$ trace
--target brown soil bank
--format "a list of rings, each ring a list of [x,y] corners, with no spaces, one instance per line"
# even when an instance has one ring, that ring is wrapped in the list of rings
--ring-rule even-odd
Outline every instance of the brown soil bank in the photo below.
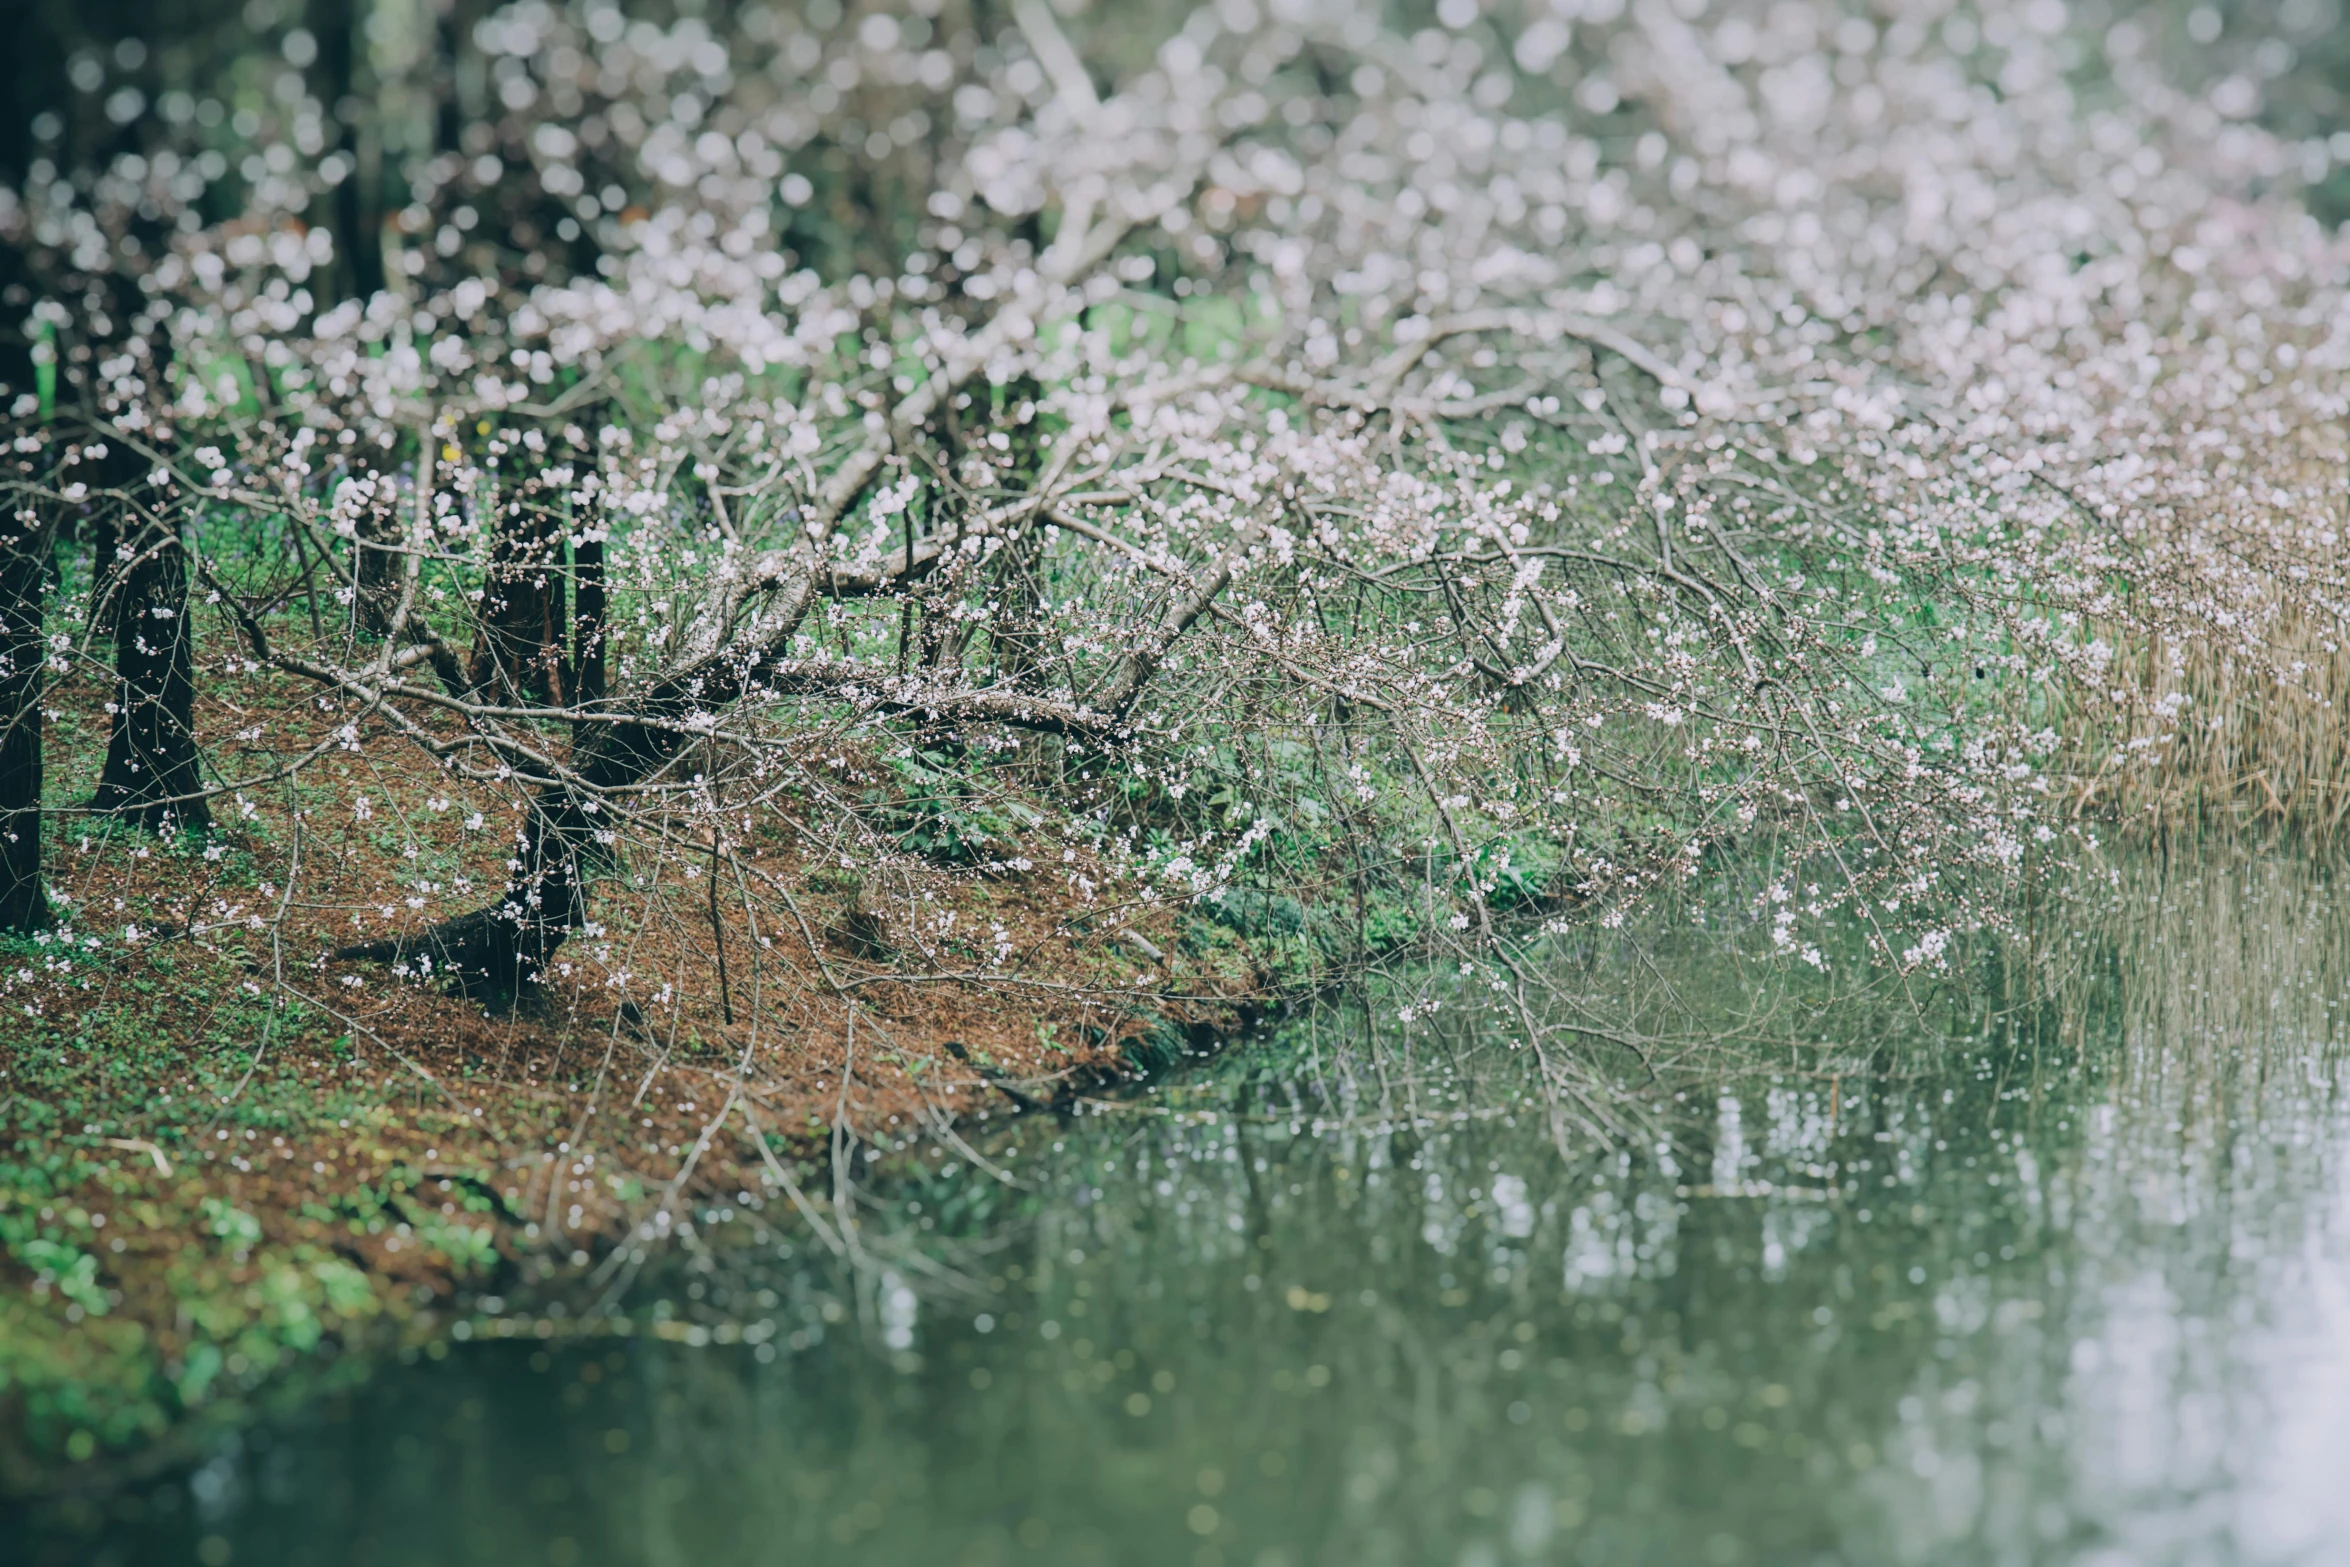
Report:
[[[397,752],[327,762],[313,802],[299,786],[247,815],[229,808],[212,838],[167,841],[63,819],[49,855],[70,923],[0,950],[0,1482],[44,1486],[107,1473],[166,1434],[251,1397],[296,1359],[361,1338],[429,1337],[465,1291],[581,1283],[639,1225],[663,1230],[710,1200],[788,1201],[823,1219],[823,1164],[925,1136],[953,1139],[957,1122],[1055,1101],[1129,1070],[1142,1045],[1234,1020],[1262,984],[1247,952],[1218,927],[1181,921],[1169,905],[1101,896],[1117,880],[1087,856],[1056,851],[1047,870],[946,871],[917,856],[870,858],[853,877],[758,842],[698,866],[725,879],[727,898],[662,855],[668,887],[612,869],[626,896],[605,896],[543,991],[512,1007],[447,993],[419,975],[331,959],[337,947],[419,926],[497,885],[497,849],[474,815],[495,799],[431,809],[436,780],[399,777]]]

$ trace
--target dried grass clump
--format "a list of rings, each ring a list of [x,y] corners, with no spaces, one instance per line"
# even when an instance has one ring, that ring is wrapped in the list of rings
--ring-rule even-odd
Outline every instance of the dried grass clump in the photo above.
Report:
[[[2116,660],[2118,677],[2132,682],[2137,701],[2074,717],[2071,743],[2096,762],[2076,780],[2075,812],[2108,815],[2146,832],[2190,831],[2209,824],[2281,825],[2331,838],[2350,817],[2350,626],[2306,607],[2276,603],[2266,645],[2256,657],[2203,639],[2169,643],[2151,639]]]
[[[2323,838],[2350,822],[2350,577],[2346,572],[2345,453],[2338,395],[2306,396],[2317,373],[2328,387],[2339,381],[2340,328],[2331,326],[2303,352],[2279,355],[2314,373],[2276,395],[2277,377],[2241,401],[2222,441],[2212,438],[2213,414],[2162,427],[2160,445],[2201,450],[2200,460],[2169,452],[2172,475],[2158,490],[2152,460],[2117,484],[2111,464],[2084,474],[2072,498],[2120,548],[2115,551],[2117,591],[2075,623],[2090,632],[2065,635],[2067,678],[2057,698],[2074,813],[2112,816],[2137,831],[2166,832],[2214,824],[2285,826]]]

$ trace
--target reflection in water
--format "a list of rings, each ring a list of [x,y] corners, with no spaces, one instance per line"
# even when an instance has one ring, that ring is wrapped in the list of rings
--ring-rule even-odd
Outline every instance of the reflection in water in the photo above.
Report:
[[[2350,1176],[2336,1024],[2350,918],[2306,867],[2264,862],[2127,883],[2088,935],[2032,960],[1993,961],[1971,993],[1929,998],[1933,1030],[1850,1032],[1697,1094],[1672,1145],[1562,1159],[1539,1115],[1513,1113],[1488,1061],[1430,1081],[1411,1122],[1268,1075],[1272,1047],[1112,1116],[1022,1125],[997,1153],[1024,1174],[1022,1196],[951,1160],[903,1185],[901,1223],[956,1244],[972,1293],[870,1274],[854,1287],[753,1211],[704,1230],[748,1238],[678,1280],[628,1337],[489,1338],[498,1327],[240,1439],[168,1487],[42,1519],[34,1558],[367,1563],[1177,1563],[1266,1567],[1446,1563],[2350,1562]]]

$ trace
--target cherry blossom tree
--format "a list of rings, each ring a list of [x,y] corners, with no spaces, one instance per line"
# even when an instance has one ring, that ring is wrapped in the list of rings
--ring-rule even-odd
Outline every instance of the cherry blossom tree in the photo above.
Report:
[[[201,157],[163,147],[0,196],[0,233],[25,261],[24,340],[51,351],[89,335],[69,274],[130,279],[145,356],[91,370],[116,403],[73,415],[55,392],[13,382],[16,515],[53,516],[97,446],[124,453],[122,547],[194,589],[121,599],[174,622],[162,675],[123,672],[126,716],[147,693],[292,681],[311,694],[314,731],[178,772],[161,792],[181,824],[364,740],[397,742],[511,817],[503,886],[449,917],[365,930],[340,956],[520,995],[665,863],[713,866],[778,819],[811,858],[868,866],[915,854],[973,876],[1066,871],[1072,904],[1163,900],[1274,935],[1323,967],[1442,956],[1518,1017],[1564,1095],[1606,1118],[1528,944],[1739,865],[1760,869],[1736,910],[1793,961],[1928,969],[2109,813],[2251,792],[2337,812],[2339,712],[2345,250],[2292,199],[2312,154],[2257,128],[2235,89],[2170,86],[2136,22],[2085,42],[2045,0],[1941,14],[1804,5],[1444,4],[1423,26],[1347,0],[1168,9],[1144,34],[1021,4],[860,9],[823,27],[761,8],[663,26],[604,6],[510,5],[473,30],[495,102],[411,163],[374,290],[333,288],[348,224],[296,221],[337,189],[333,151],[256,163],[233,221],[203,217]],[[2280,694],[2327,718],[2261,732],[2248,715]],[[729,877],[770,922],[800,918],[784,892]]]

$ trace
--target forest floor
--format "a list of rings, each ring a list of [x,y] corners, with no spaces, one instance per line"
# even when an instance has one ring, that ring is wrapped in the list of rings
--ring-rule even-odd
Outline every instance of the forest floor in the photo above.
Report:
[[[368,732],[287,781],[223,797],[214,832],[168,840],[56,815],[48,848],[59,928],[0,946],[0,1430],[0,1488],[99,1475],[192,1417],[235,1408],[294,1359],[364,1339],[429,1339],[460,1301],[511,1288],[559,1294],[634,1235],[691,1225],[697,1204],[787,1202],[822,1216],[832,1158],[875,1158],[984,1119],[1096,1090],[1199,1029],[1232,1025],[1265,986],[1243,942],[1162,902],[1110,903],[1105,868],[1073,850],[987,876],[894,857],[846,879],[784,823],[719,861],[669,854],[645,872],[625,863],[590,893],[594,922],[563,948],[550,983],[520,1005],[499,1007],[332,952],[484,904],[502,882],[504,797],[462,789],[404,742]],[[254,773],[269,772],[272,714],[241,708],[199,723],[240,723]],[[52,722],[52,754],[94,755],[72,732],[104,718],[68,710]],[[86,799],[86,780],[67,776],[51,795]]]

